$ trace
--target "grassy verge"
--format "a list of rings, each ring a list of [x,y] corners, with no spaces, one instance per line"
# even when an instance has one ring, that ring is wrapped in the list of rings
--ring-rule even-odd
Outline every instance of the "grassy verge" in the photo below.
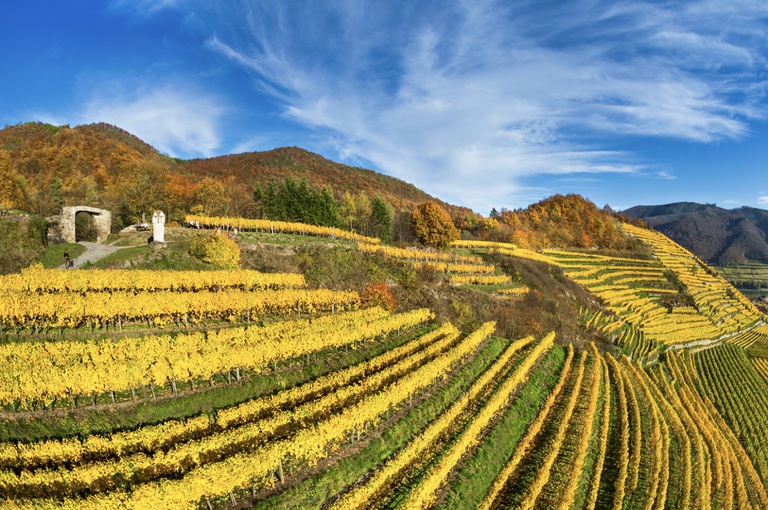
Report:
[[[178,397],[148,400],[136,404],[128,403],[90,409],[84,408],[66,412],[44,413],[36,417],[0,420],[0,441],[37,441],[55,437],[84,436],[92,434],[107,434],[120,430],[131,429],[172,419],[181,419],[235,405],[262,395],[269,394],[305,383],[325,374],[359,363],[405,343],[432,328],[420,327],[399,335],[392,335],[380,342],[367,342],[365,347],[337,355],[320,353],[317,361],[296,370],[284,370],[284,365],[293,365],[290,361],[278,366],[281,370],[251,378],[238,384],[214,387],[205,391],[182,394]]]
[[[129,261],[149,254],[152,250],[147,246],[137,246],[123,249],[115,252],[93,263],[86,263],[82,268],[95,268],[104,269],[109,268],[122,267]]]
[[[85,247],[79,244],[73,243],[63,243],[65,244],[52,245],[47,248],[40,261],[45,268],[51,269],[56,268],[64,264],[64,259],[63,255],[65,250],[69,251],[71,260],[85,252]]]
[[[199,270],[218,269],[217,267],[203,262],[189,255],[189,242],[182,241],[167,244],[165,248],[155,249],[148,246],[135,246],[126,248],[109,255],[91,265],[91,267],[103,269],[114,268],[127,268],[158,270]]]
[[[262,509],[320,509],[326,500],[341,492],[410,441],[466,391],[480,374],[486,370],[508,344],[507,340],[495,338],[445,386],[425,399],[421,404],[413,408],[400,420],[373,439],[355,455],[340,460],[321,473],[308,478],[298,485],[288,488],[279,494],[254,504],[253,508]]]

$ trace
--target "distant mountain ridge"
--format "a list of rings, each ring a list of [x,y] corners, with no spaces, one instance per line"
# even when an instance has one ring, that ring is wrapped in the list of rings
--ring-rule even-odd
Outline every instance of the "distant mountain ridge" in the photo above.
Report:
[[[679,202],[663,205],[639,205],[623,211],[628,217],[641,219],[659,231],[663,233],[710,264],[718,265],[737,264],[753,261],[768,263],[768,211],[756,208],[744,207],[730,210],[719,207],[714,204],[702,204],[691,202]]]

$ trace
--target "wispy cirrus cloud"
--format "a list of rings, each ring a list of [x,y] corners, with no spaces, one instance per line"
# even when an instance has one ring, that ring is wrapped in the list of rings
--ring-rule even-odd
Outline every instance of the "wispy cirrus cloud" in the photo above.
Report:
[[[81,122],[107,122],[118,126],[130,132],[140,134],[141,138],[162,152],[177,156],[213,156],[220,145],[219,128],[222,116],[229,110],[215,95],[200,92],[179,83],[158,84],[143,85],[129,91],[123,86],[114,85],[92,95],[85,105],[81,117]]]
[[[126,12],[131,12],[143,16],[151,16],[159,12],[169,8],[177,8],[187,3],[186,0],[112,0],[109,5],[110,9]]]
[[[483,211],[488,200],[495,204],[521,190],[521,179],[530,175],[609,172],[638,173],[647,165],[635,154],[603,148],[602,141],[610,137],[653,136],[704,142],[745,137],[749,133],[748,120],[765,117],[765,99],[761,76],[765,57],[756,49],[768,41],[757,20],[768,16],[768,6],[747,0],[724,5],[708,0],[679,6],[644,2],[588,2],[552,3],[549,9],[540,2],[517,2],[512,6],[495,2],[420,3],[406,7],[348,1],[308,5],[288,11],[282,3],[250,2],[245,12],[236,14],[248,22],[243,30],[218,30],[208,41],[208,47],[252,72],[262,90],[283,102],[285,116],[325,134],[342,157],[367,162],[450,200],[468,203],[465,194],[472,194],[472,205]]]

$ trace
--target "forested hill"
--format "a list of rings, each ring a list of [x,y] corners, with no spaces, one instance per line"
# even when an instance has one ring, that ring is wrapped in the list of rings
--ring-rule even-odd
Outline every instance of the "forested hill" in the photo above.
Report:
[[[641,219],[711,264],[722,265],[752,261],[768,262],[768,211],[760,209],[746,207],[729,210],[718,207],[713,204],[701,204],[689,202],[680,202],[665,205],[645,206],[636,206],[623,211],[628,217]]]
[[[382,197],[395,209],[410,209],[418,203],[434,199],[411,184],[373,171],[341,164],[300,148],[292,147],[205,159],[185,160],[165,156],[135,136],[117,127],[103,123],[73,127],[30,122],[0,129],[0,177],[9,184],[3,191],[4,209],[19,209],[47,216],[59,213],[61,205],[89,205],[109,209],[127,218],[140,216],[140,212],[160,207],[178,217],[195,206],[202,206],[206,214],[250,217],[255,214],[252,194],[256,186],[274,180],[281,182],[288,176],[297,181],[304,179],[315,188],[329,187],[338,200],[348,191],[352,196]],[[455,216],[469,215],[472,211],[440,202]]]
[[[348,191],[353,194],[365,193],[370,196],[381,196],[397,209],[411,209],[414,205],[430,200],[436,201],[448,209],[453,209],[455,213],[462,209],[442,202],[407,182],[367,169],[337,163],[322,156],[298,147],[284,147],[266,151],[228,155],[205,159],[197,159],[184,162],[185,169],[199,177],[210,176],[236,177],[239,182],[266,183],[271,180],[282,181],[287,175],[297,180],[305,178],[312,187],[319,189],[329,187],[337,195]]]

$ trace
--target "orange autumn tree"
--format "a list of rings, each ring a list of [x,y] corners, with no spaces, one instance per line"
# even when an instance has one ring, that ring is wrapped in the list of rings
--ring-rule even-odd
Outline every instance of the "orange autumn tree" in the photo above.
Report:
[[[432,201],[428,201],[417,206],[411,214],[411,222],[415,232],[423,244],[440,248],[448,246],[452,242],[459,238],[460,232],[455,226],[449,213],[438,204]]]
[[[622,243],[622,237],[614,219],[611,214],[596,207],[594,203],[576,194],[561,195],[557,194],[523,209],[514,211],[504,210],[500,213],[500,221],[510,227],[513,231],[510,241],[520,247],[537,249],[549,247],[604,248],[613,248]]]
[[[24,201],[24,195],[22,182],[23,178],[16,173],[11,167],[10,158],[6,151],[0,149],[0,210],[5,210],[23,207]]]
[[[397,301],[395,297],[387,284],[383,282],[370,282],[363,290],[361,294],[361,300],[364,306],[368,307],[379,306],[389,311],[394,311],[397,306]]]

